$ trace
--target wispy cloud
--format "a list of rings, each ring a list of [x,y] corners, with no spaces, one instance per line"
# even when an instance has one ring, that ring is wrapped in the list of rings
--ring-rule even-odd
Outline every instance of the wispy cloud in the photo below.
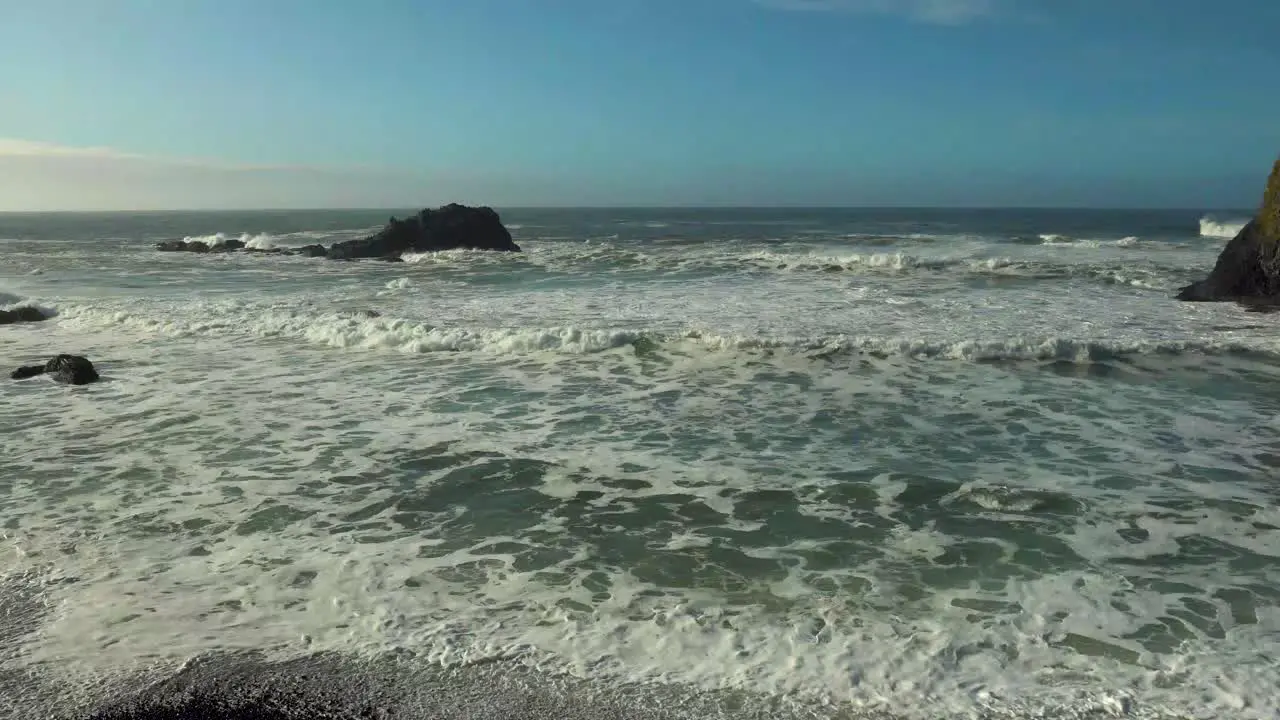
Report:
[[[103,160],[142,163],[160,166],[181,167],[230,171],[275,171],[348,172],[361,169],[347,167],[335,168],[316,165],[258,164],[224,161],[215,159],[147,155],[108,147],[64,145],[45,141],[0,137],[0,158],[31,158]],[[363,170],[379,171],[376,167]]]
[[[478,168],[425,167],[415,168],[237,163],[218,159],[180,158],[148,155],[107,147],[91,147],[0,137],[0,211],[224,209],[328,207],[420,207],[454,201],[487,204],[544,204],[554,202],[547,179]]]
[[[993,16],[998,9],[999,0],[753,0],[759,5],[780,10],[818,12],[874,13],[902,15],[921,22],[946,25],[958,25]]]

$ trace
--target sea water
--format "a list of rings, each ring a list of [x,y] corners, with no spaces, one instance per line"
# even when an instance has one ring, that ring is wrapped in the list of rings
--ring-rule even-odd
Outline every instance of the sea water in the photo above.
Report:
[[[157,253],[156,240],[240,238],[257,248],[326,244],[375,232],[389,212],[0,215],[0,306],[33,303],[56,315],[47,322],[0,327],[0,360],[15,368],[64,352],[87,355],[103,375],[99,384],[71,389],[42,379],[6,382],[0,395],[0,586],[40,612],[13,613],[0,634],[0,669],[15,707],[30,708],[38,684],[89,700],[116,679],[220,652],[251,650],[280,661],[322,653],[369,658],[393,653],[433,667],[474,667],[489,661],[601,691],[631,687],[631,699],[669,694],[772,704],[774,717],[1276,717],[1280,681],[1280,324],[1232,305],[1174,302],[1176,288],[1202,276],[1241,221],[1186,212],[838,210],[501,210],[523,253],[447,252],[409,256],[400,264],[237,254]]]

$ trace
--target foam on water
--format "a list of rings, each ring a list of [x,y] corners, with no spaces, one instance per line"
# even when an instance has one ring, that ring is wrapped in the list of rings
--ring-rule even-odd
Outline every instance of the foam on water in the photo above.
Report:
[[[305,231],[275,234],[262,232],[256,233],[245,232],[237,235],[220,232],[206,235],[186,236],[182,239],[187,242],[200,242],[213,247],[222,245],[233,239],[240,240],[247,248],[263,250],[282,248],[297,248],[313,244],[325,244],[369,235],[382,229],[378,227],[366,227],[346,230],[330,231]]]
[[[1212,249],[1112,244],[1053,246],[928,241],[887,252],[851,253],[837,233],[814,242],[683,245],[531,243],[523,256],[457,252],[420,257],[407,264],[313,262],[295,258],[66,255],[47,259],[48,276],[4,278],[14,299],[42,298],[63,312],[42,325],[3,328],[12,363],[72,350],[95,359],[104,382],[70,389],[39,379],[12,384],[0,398],[8,452],[0,456],[0,568],[38,582],[50,613],[2,662],[60,675],[68,688],[91,695],[106,676],[220,650],[254,647],[280,659],[328,650],[368,657],[390,650],[452,668],[496,658],[614,686],[632,683],[785,695],[809,708],[795,717],[849,717],[853,710],[921,720],[949,717],[1272,717],[1280,697],[1275,655],[1280,645],[1280,498],[1272,481],[1280,435],[1275,322],[1228,306],[1172,303],[1166,290],[1212,262]],[[92,274],[128,269],[157,271],[145,288],[119,290]],[[1104,280],[1106,276],[1143,278],[1154,287]]]

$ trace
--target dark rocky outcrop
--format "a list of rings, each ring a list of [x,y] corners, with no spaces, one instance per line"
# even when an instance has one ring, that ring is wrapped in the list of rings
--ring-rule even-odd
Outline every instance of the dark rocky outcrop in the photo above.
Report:
[[[400,220],[393,217],[382,231],[368,238],[337,243],[330,247],[327,256],[332,259],[378,258],[398,257],[407,252],[430,252],[465,248],[498,251],[520,251],[495,211],[488,207],[470,207],[457,204],[452,204],[433,210],[424,210],[412,217]]]
[[[161,251],[178,252],[182,251],[199,253],[222,252],[229,252],[244,249],[246,245],[242,240],[233,239],[211,245],[202,241],[170,240],[161,242],[156,244],[156,249]]]
[[[39,322],[47,319],[48,317],[44,312],[37,308],[28,306],[20,306],[9,310],[0,310],[0,325],[12,324],[23,322]]]
[[[1208,277],[1181,289],[1175,298],[1186,301],[1233,301],[1252,306],[1280,306],[1280,160],[1277,160],[1270,175],[1259,212],[1223,249]]]
[[[394,262],[402,261],[401,255],[408,252],[431,252],[456,249],[469,249],[516,252],[521,251],[493,208],[451,204],[435,209],[426,209],[406,219],[391,218],[387,226],[373,236],[336,243],[326,248],[319,244],[293,249],[264,249],[248,248],[238,239],[211,246],[201,241],[170,240],[155,244],[156,250],[174,252],[216,253],[242,250],[258,254],[283,254],[344,260],[373,259]]]
[[[55,382],[74,385],[85,385],[96,381],[100,379],[99,375],[92,363],[86,357],[67,354],[59,354],[43,365],[25,366],[19,368],[11,373],[11,379],[24,379],[44,374],[49,375]]]

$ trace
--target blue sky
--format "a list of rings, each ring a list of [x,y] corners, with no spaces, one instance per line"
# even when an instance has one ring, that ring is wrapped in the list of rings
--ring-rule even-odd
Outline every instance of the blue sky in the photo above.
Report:
[[[312,206],[419,206],[454,200],[499,205],[722,204],[1249,207],[1256,203],[1270,163],[1280,152],[1279,3],[1267,0],[681,0],[14,0],[0,26],[0,209]]]

